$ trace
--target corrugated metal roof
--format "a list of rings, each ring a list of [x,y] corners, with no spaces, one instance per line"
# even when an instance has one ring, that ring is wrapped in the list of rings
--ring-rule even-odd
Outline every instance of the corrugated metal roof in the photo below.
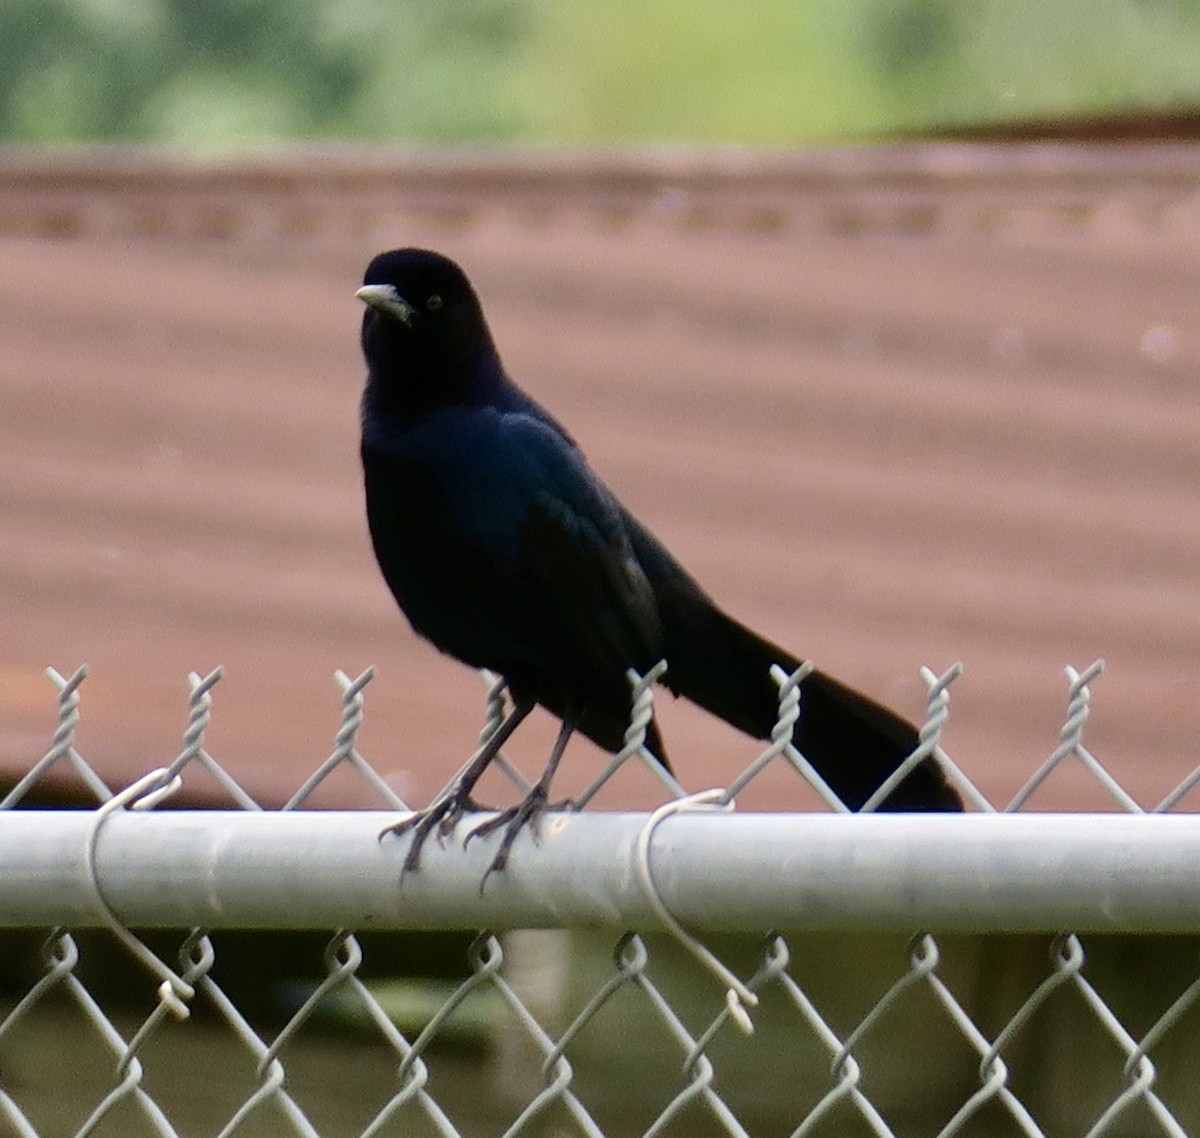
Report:
[[[391,244],[429,244],[457,258],[474,278],[512,373],[567,423],[605,478],[733,613],[826,668],[915,716],[923,703],[917,668],[965,661],[945,745],[986,791],[1003,800],[1053,748],[1066,703],[1061,667],[1107,657],[1087,742],[1144,804],[1152,805],[1200,760],[1200,414],[1196,298],[1200,293],[1200,150],[1184,145],[974,147],[944,144],[800,155],[491,156],[460,161],[337,154],[199,168],[143,156],[11,157],[0,163],[0,612],[0,767],[18,773],[46,748],[54,700],[40,669],[90,663],[79,748],[105,770],[131,776],[174,756],[185,719],[185,672],[224,664],[209,749],[262,795],[279,798],[324,757],[339,715],[331,670],[377,664],[362,749],[416,801],[424,801],[472,747],[483,708],[478,677],[415,640],[386,593],[366,545],[356,456],[356,403],[361,380],[354,287],[370,254]],[[687,785],[724,783],[757,749],[718,722],[662,699],[666,740]],[[1060,774],[1034,800],[1043,807],[1106,805],[1084,779]],[[602,760],[583,742],[562,774],[566,791]],[[545,723],[513,748],[536,767],[553,732]],[[646,803],[636,776],[610,792],[606,805]],[[327,803],[366,801],[341,783]]]

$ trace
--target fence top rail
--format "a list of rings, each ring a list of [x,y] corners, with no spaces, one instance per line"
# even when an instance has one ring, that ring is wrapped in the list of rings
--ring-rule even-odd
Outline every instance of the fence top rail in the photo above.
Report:
[[[661,928],[654,898],[681,924],[700,930],[925,930],[1200,932],[1200,815],[1031,814],[877,815],[663,813],[655,814],[561,813],[544,819],[539,845],[523,834],[507,870],[482,881],[494,850],[489,836],[462,846],[470,819],[442,844],[429,842],[419,870],[401,877],[406,839],[378,838],[396,814],[379,812],[103,811],[15,811],[0,813],[0,927],[88,926],[107,923],[105,908],[125,927],[353,928],[370,929],[566,927]]]

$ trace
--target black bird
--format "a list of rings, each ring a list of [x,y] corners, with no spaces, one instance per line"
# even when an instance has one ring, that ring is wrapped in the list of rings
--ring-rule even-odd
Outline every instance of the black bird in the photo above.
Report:
[[[465,664],[493,670],[506,678],[514,709],[445,797],[386,832],[415,831],[404,869],[415,868],[423,842],[436,827],[445,833],[466,810],[478,809],[470,794],[499,748],[536,704],[559,716],[563,725],[545,772],[524,802],[473,831],[507,829],[493,868],[502,869],[516,832],[546,804],[550,780],[571,732],[577,730],[610,752],[620,750],[630,715],[629,668],[643,674],[662,658],[667,662],[664,685],[757,739],[768,739],[778,717],[778,688],[768,673],[776,663],[791,674],[799,660],[725,614],[650,532],[627,511],[589,466],[569,433],[506,374],[472,285],[457,264],[434,252],[401,248],[372,260],[357,295],[366,305],[360,337],[369,373],[362,402],[362,457],[369,528],[382,575],[415,631]],[[858,809],[919,743],[911,723],[818,670],[803,680],[794,743],[848,807]],[[878,807],[884,810],[960,810],[961,802],[935,762],[927,758]],[[645,737],[648,750],[666,767],[668,757],[653,721]]]

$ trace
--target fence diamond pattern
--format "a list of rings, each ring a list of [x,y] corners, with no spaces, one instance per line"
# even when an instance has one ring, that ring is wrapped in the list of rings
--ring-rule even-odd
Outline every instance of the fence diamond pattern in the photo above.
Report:
[[[150,1011],[137,1019],[94,993],[84,948],[97,940],[60,927],[45,932],[39,962],[22,994],[0,1006],[0,1131],[27,1137],[55,1134],[463,1134],[754,1134],[900,1136],[919,1133],[1040,1136],[1200,1133],[1195,1079],[1200,953],[1184,951],[1182,973],[1164,978],[1153,998],[1132,1004],[1091,975],[1090,942],[1066,930],[1038,942],[1041,964],[1023,971],[999,1000],[979,1002],[962,968],[947,966],[959,942],[923,931],[876,954],[848,1007],[805,970],[810,951],[803,935],[748,928],[757,962],[719,937],[706,946],[681,926],[657,892],[647,863],[644,884],[659,920],[654,928],[617,933],[607,964],[591,959],[553,1012],[521,977],[526,938],[480,931],[466,953],[465,975],[415,1029],[399,1028],[376,986],[364,979],[364,943],[345,928],[332,933],[324,948],[324,978],[303,993],[283,1027],[267,1032],[214,977],[223,933],[196,927],[181,935],[172,960],[159,953],[164,935],[135,935],[110,905],[95,857],[106,823],[116,814],[157,810],[201,768],[222,787],[235,811],[262,809],[204,747],[220,672],[193,676],[183,745],[175,761],[116,791],[75,747],[84,671],[47,674],[58,690],[58,720],[50,749],[0,801],[0,811],[28,811],[30,793],[48,774],[69,772],[96,802],[89,814],[87,865],[95,918],[137,962]],[[800,673],[778,675],[781,714],[770,745],[723,791],[691,795],[642,748],[655,675],[633,677],[633,713],[625,747],[573,805],[581,810],[626,762],[643,762],[664,784],[665,803],[646,823],[646,842],[659,822],[677,811],[732,810],[734,796],[768,767],[781,763],[812,784],[833,810],[845,810],[790,741],[800,706]],[[939,746],[958,666],[941,675],[923,671],[929,702],[918,749],[896,776],[933,754],[977,813],[1016,812],[1062,763],[1079,763],[1124,812],[1144,812],[1082,743],[1098,662],[1081,672],[1068,668],[1068,710],[1057,747],[1010,803],[991,804]],[[292,1056],[332,1001],[353,1006],[391,1075],[346,1116],[332,1119],[316,1105],[320,1096],[293,1088]],[[157,1043],[186,1034],[199,1019],[217,1026],[237,1087],[199,1090],[200,1108],[180,1122],[167,1076],[156,1077]],[[356,747],[371,671],[354,678],[337,672],[343,711],[331,752],[282,809],[300,812],[334,771],[352,771],[376,793],[381,810],[409,810]],[[465,1059],[445,1045],[457,1019],[486,1004],[502,1022],[505,1091],[484,1107],[465,1107],[452,1085]],[[55,1112],[33,1102],[20,1076],[24,1056],[40,1047],[39,1017],[52,1011],[51,1045],[64,1051],[97,1046],[107,1055],[105,1082],[54,1081]],[[1069,1071],[1077,1029],[1091,1036],[1086,1062],[1105,1057],[1088,1090],[1049,1098],[1034,1088]],[[489,676],[484,739],[503,718],[503,683]],[[343,1048],[322,1064],[328,1079],[357,1064],[357,1049]],[[1200,777],[1197,767],[1154,810],[1172,812]],[[933,1074],[945,1055],[956,1055],[967,1080]],[[654,1089],[625,1110],[622,1099],[640,1078]],[[898,1084],[872,1076],[881,1064],[901,1071]],[[529,784],[503,757],[500,763],[521,791]],[[924,1039],[918,1023],[938,1022],[938,1041]],[[6,917],[0,880],[0,928],[14,923]]]

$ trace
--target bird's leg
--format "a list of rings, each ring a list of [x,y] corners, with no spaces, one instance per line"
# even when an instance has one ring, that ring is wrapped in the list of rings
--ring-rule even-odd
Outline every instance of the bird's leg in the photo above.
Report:
[[[504,834],[499,848],[481,883],[481,891],[491,873],[503,870],[506,865],[511,847],[519,831],[530,823],[536,824],[537,818],[547,807],[551,782],[570,738],[575,728],[570,719],[564,719],[550,756],[541,776],[521,802],[503,811],[472,829],[467,835],[466,843],[475,837],[484,835],[503,828]]]
[[[412,814],[382,831],[380,839],[389,834],[402,835],[412,830],[413,837],[402,867],[402,874],[418,868],[421,850],[429,835],[436,829],[442,834],[447,833],[465,812],[479,809],[471,796],[475,785],[501,748],[534,707],[533,703],[517,703],[509,715],[472,757],[448,789],[424,810]]]

